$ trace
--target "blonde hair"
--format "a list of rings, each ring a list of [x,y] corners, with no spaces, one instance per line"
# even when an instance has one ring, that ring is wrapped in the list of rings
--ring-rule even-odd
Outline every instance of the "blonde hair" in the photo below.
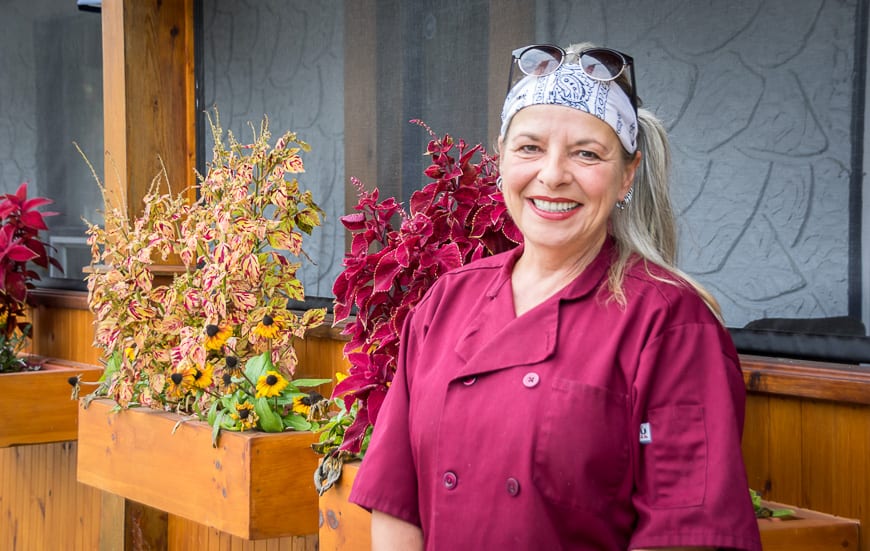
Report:
[[[641,160],[634,177],[632,201],[625,209],[615,212],[611,218],[611,230],[617,246],[617,258],[609,270],[608,287],[617,303],[624,305],[626,300],[623,288],[623,282],[626,271],[632,263],[635,254],[645,261],[655,263],[685,282],[695,290],[718,319],[722,321],[721,309],[717,301],[703,286],[677,267],[677,224],[669,193],[671,156],[667,133],[663,125],[655,115],[646,109],[638,108],[638,149],[641,153]],[[647,265],[646,270],[653,277],[668,284],[681,285],[679,280],[654,276]]]

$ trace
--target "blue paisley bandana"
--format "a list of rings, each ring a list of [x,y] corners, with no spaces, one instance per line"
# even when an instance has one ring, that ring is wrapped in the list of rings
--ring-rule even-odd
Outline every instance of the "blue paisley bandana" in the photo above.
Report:
[[[636,144],[638,125],[635,111],[628,97],[616,82],[605,82],[591,79],[579,65],[564,64],[554,72],[545,76],[527,76],[517,83],[507,95],[501,115],[502,122],[500,134],[504,136],[514,115],[523,108],[534,105],[561,105],[577,109],[594,116],[607,123],[616,133],[623,146],[628,152],[633,154],[637,148]]]

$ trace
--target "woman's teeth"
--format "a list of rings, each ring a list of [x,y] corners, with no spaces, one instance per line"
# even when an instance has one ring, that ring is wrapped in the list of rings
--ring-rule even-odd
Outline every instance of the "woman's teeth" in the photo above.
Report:
[[[562,212],[566,212],[579,206],[579,203],[575,202],[560,202],[548,201],[537,199],[532,199],[533,202],[536,208],[548,212],[558,213]]]

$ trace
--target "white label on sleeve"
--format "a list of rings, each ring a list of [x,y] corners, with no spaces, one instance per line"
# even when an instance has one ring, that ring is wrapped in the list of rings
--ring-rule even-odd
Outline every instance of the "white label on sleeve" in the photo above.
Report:
[[[646,422],[640,425],[639,440],[641,444],[648,444],[652,442],[652,437],[650,423]]]

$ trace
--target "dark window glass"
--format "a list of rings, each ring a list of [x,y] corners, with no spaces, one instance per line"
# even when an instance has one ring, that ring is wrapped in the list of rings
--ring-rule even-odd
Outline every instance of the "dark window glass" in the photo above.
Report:
[[[0,192],[13,192],[23,182],[27,182],[30,196],[43,196],[54,200],[55,204],[43,209],[56,211],[60,214],[46,219],[50,229],[47,237],[64,267],[63,274],[55,270],[43,275],[42,286],[84,289],[82,268],[90,263],[90,253],[85,243],[83,218],[102,223],[101,195],[88,167],[72,143],[77,142],[93,164],[98,174],[103,174],[103,141],[101,24],[99,14],[78,10],[74,1],[60,2],[53,0],[13,0],[4,3],[0,26]]]

